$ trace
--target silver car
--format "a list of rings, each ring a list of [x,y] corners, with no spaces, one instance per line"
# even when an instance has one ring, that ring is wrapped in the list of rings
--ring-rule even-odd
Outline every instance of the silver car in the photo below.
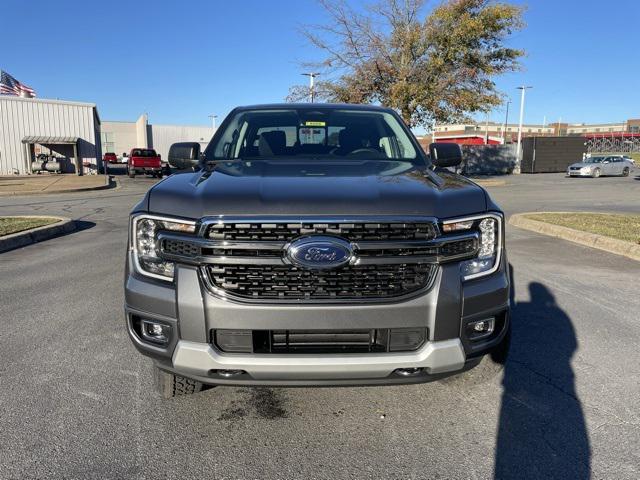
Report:
[[[633,168],[633,164],[621,156],[616,155],[612,156],[594,156],[586,158],[582,162],[574,163],[567,168],[567,176],[587,176],[597,178],[603,175],[613,176],[614,175],[628,176]]]

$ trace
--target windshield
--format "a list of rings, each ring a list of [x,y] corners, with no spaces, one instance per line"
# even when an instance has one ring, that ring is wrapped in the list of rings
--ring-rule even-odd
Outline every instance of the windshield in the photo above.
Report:
[[[328,161],[353,160],[401,160],[414,162],[420,158],[407,132],[394,115],[382,111],[368,110],[330,109],[320,108],[242,110],[235,113],[223,123],[223,129],[208,146],[204,156],[208,160],[227,159],[276,160],[298,160],[302,157]]]
[[[584,163],[601,163],[604,159],[604,157],[589,157],[584,160]]]
[[[155,150],[147,149],[137,149],[133,150],[132,155],[138,157],[153,157],[157,156]]]

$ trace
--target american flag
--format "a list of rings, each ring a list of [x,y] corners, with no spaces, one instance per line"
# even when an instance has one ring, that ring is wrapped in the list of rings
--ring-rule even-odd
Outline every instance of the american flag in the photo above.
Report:
[[[3,71],[0,71],[0,94],[3,94],[20,96],[24,93],[28,94],[27,96],[35,97],[36,95],[35,90],[28,86],[20,82],[13,77],[9,74]]]

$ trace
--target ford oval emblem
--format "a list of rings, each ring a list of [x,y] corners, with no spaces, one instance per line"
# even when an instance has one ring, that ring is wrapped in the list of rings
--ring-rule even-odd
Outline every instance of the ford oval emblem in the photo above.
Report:
[[[287,257],[292,264],[310,269],[327,269],[336,268],[349,262],[352,257],[353,253],[350,243],[348,241],[338,238],[322,236],[310,236],[293,241],[289,246],[287,250]]]

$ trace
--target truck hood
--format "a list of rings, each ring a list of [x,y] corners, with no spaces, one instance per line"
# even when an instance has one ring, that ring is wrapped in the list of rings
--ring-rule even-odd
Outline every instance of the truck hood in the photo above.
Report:
[[[339,216],[344,215],[423,215],[445,218],[484,212],[487,208],[487,198],[483,189],[467,179],[446,171],[437,172],[407,164],[399,172],[372,173],[370,166],[344,168],[310,164],[286,166],[262,163],[242,172],[233,169],[217,168],[213,170],[175,174],[158,183],[148,193],[147,202],[149,213],[197,219],[207,216],[253,216],[286,215],[296,216],[315,215]]]

